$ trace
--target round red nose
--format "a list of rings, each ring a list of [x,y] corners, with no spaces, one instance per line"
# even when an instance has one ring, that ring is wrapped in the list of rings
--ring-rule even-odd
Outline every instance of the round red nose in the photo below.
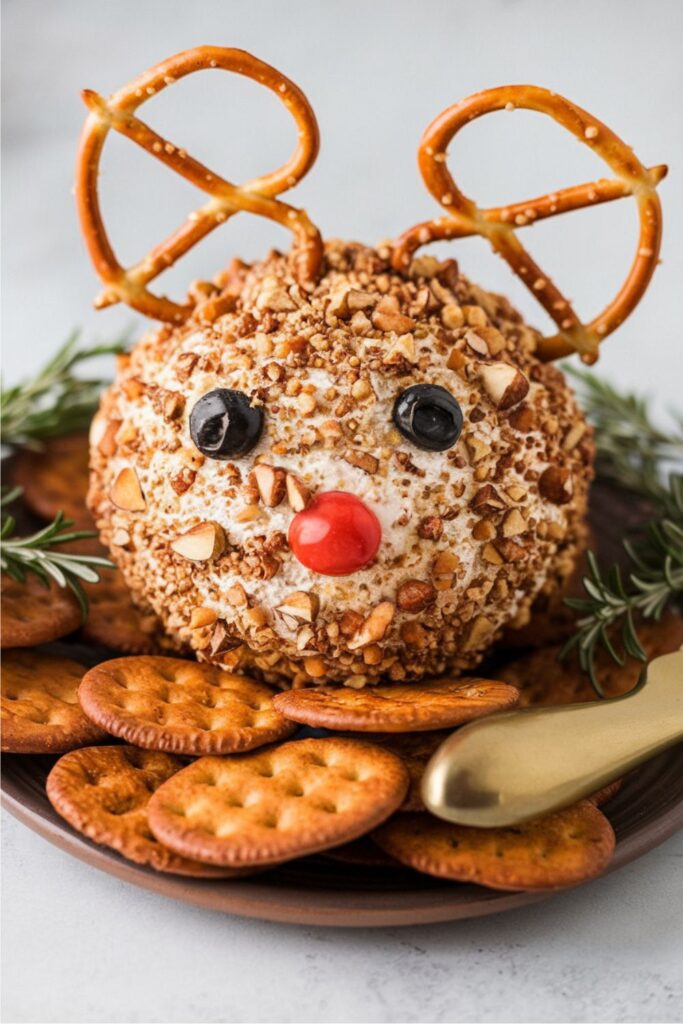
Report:
[[[381,527],[376,515],[365,503],[351,493],[340,491],[332,491],[317,495],[306,509],[296,514],[291,522],[288,537],[290,548],[298,560],[306,567],[319,574],[331,576],[348,575],[363,568],[374,558],[381,540]]]

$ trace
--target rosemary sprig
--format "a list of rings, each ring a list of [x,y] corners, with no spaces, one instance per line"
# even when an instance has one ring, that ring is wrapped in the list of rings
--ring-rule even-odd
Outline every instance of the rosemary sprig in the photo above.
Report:
[[[581,384],[583,404],[595,427],[597,450],[597,474],[647,499],[653,513],[639,540],[623,540],[630,566],[623,572],[616,565],[603,572],[594,553],[588,552],[589,573],[583,580],[586,598],[566,598],[565,603],[579,613],[575,632],[562,650],[560,658],[576,648],[581,667],[587,672],[597,695],[604,696],[595,672],[595,657],[598,649],[604,648],[618,664],[623,665],[626,654],[646,662],[646,655],[638,636],[635,616],[658,620],[669,603],[683,595],[683,474],[674,470],[665,479],[663,471],[667,464],[683,462],[683,424],[674,416],[678,426],[668,433],[653,425],[646,399],[632,394],[621,394],[612,385],[591,373],[566,367]]]
[[[0,391],[0,428],[3,444],[39,448],[46,439],[86,429],[96,410],[100,391],[107,381],[100,379],[82,379],[74,375],[74,369],[80,364],[96,356],[122,353],[127,347],[127,335],[109,343],[96,344],[88,348],[78,348],[79,332],[74,331],[53,357],[32,379]]]
[[[67,554],[53,548],[57,545],[96,536],[93,531],[72,531],[73,521],[66,519],[61,511],[49,525],[28,537],[17,538],[13,536],[16,525],[15,518],[4,509],[21,495],[21,487],[3,492],[0,504],[2,511],[2,523],[0,529],[0,569],[13,579],[21,583],[25,582],[28,573],[32,573],[48,588],[52,579],[61,587],[68,587],[77,598],[84,620],[87,615],[88,601],[81,582],[97,583],[100,578],[96,568],[115,568],[114,564],[107,559],[97,556]]]
[[[673,415],[674,426],[667,433],[653,423],[647,398],[630,393],[620,393],[606,380],[590,372],[563,365],[565,371],[580,383],[579,392],[582,405],[595,430],[597,453],[596,467],[598,476],[613,481],[621,487],[635,492],[651,499],[662,496],[661,476],[663,467],[669,464],[683,461],[683,417]]]

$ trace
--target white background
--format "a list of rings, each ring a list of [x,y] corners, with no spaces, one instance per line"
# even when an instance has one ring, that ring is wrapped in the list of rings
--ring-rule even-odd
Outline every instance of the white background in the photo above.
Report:
[[[322,148],[318,163],[290,200],[304,206],[326,234],[377,241],[439,212],[417,175],[414,151],[423,128],[443,107],[468,93],[505,82],[534,82],[563,92],[617,129],[647,164],[667,161],[672,173],[661,189],[665,212],[664,260],[646,299],[620,332],[606,342],[600,368],[619,384],[652,392],[660,409],[679,403],[683,227],[681,118],[683,6],[678,0],[451,0],[236,2],[225,0],[5,0],[3,44],[3,370],[8,383],[33,369],[76,324],[103,338],[139,320],[126,309],[92,314],[89,304],[98,286],[80,240],[70,192],[76,140],[84,112],[77,93],[86,86],[108,93],[160,58],[197,43],[243,46],[279,67],[306,90],[321,122]],[[4,818],[4,1015],[6,1021],[680,1021],[683,901],[681,835],[613,877],[510,916],[448,926],[347,933],[240,921],[181,906],[125,886],[73,860]],[[274,166],[287,157],[295,131],[271,94],[240,79],[214,73],[198,76],[148,103],[142,115],[163,133],[237,182]],[[483,204],[498,205],[607,173],[585,148],[537,115],[515,112],[478,121],[452,145],[451,166],[457,181]],[[594,315],[619,286],[635,248],[636,216],[627,200],[536,226],[523,237],[544,268],[574,300],[582,315]],[[193,189],[125,140],[108,142],[101,181],[105,216],[122,261],[134,261],[200,202]],[[288,240],[278,227],[243,216],[229,222],[162,282],[176,297],[192,276],[209,275],[232,256],[254,257]],[[545,320],[508,271],[477,239],[450,246],[474,280],[509,294],[542,327]]]

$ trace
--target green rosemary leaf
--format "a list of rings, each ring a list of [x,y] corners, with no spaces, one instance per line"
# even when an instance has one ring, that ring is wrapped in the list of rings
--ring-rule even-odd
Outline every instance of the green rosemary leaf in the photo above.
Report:
[[[78,348],[79,333],[74,331],[57,352],[33,378],[9,388],[2,388],[0,392],[0,428],[4,445],[40,448],[45,441],[51,438],[86,429],[97,407],[101,389],[107,382],[102,379],[84,379],[76,376],[74,372],[82,363],[102,355],[118,354],[126,350],[128,342],[127,334],[110,343],[98,343],[86,348]]]

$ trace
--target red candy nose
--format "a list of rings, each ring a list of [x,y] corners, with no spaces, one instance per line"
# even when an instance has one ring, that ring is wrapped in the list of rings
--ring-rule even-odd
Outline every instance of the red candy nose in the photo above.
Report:
[[[306,509],[296,514],[291,522],[288,538],[290,548],[298,560],[306,567],[319,574],[331,576],[348,575],[363,568],[374,558],[381,540],[381,526],[374,512],[353,494],[341,491],[334,491],[319,494]]]

